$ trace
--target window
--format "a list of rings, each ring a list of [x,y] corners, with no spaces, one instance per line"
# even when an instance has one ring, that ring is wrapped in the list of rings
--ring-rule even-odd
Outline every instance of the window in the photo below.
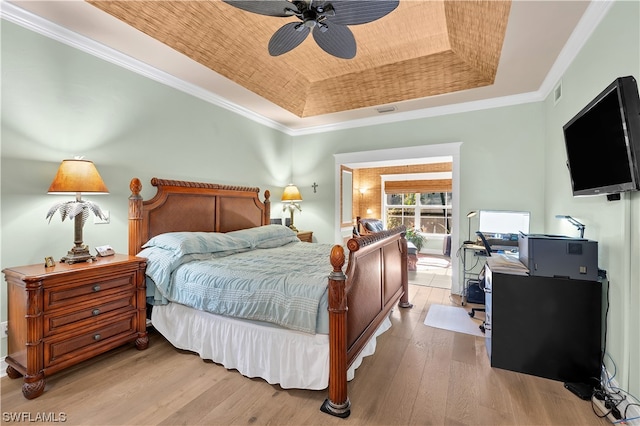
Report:
[[[422,233],[447,235],[451,233],[452,213],[452,197],[451,192],[433,192],[431,193],[402,193],[386,194],[384,210],[388,229],[398,226],[404,225],[408,228],[418,228]]]

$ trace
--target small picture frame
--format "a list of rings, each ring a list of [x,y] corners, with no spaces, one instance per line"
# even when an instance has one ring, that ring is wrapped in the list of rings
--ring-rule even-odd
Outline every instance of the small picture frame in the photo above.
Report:
[[[55,266],[55,262],[52,256],[49,256],[44,258],[45,262],[45,266],[46,268]]]

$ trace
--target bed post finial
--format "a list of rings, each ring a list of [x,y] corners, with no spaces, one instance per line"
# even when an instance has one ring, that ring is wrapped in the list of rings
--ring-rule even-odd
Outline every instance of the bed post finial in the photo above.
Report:
[[[265,205],[264,216],[264,223],[265,225],[270,224],[270,191],[266,189],[264,195],[265,199],[264,204]]]
[[[330,260],[333,270],[329,277],[328,300],[329,323],[330,331],[329,350],[330,364],[328,397],[321,406],[321,411],[340,418],[347,418],[350,414],[350,403],[347,392],[347,329],[346,325],[347,305],[345,284],[347,278],[342,269],[345,262],[345,256],[343,246],[336,245],[331,249]]]
[[[140,192],[142,188],[142,186],[141,181],[137,178],[132,178],[131,182],[130,183],[130,189],[132,193],[131,197],[140,197]]]
[[[129,255],[136,255],[141,249],[141,245],[144,243],[141,241],[142,225],[142,213],[143,199],[140,193],[142,186],[141,181],[137,178],[133,178],[130,183],[131,194],[129,198],[129,220],[128,224],[129,229],[128,250]]]

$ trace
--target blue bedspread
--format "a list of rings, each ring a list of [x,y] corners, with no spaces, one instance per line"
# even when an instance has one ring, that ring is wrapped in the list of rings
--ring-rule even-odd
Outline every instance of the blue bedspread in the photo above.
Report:
[[[266,244],[261,240],[245,238],[247,244],[239,243],[233,239],[247,237],[243,232],[225,234],[224,245],[217,240],[213,252],[208,242],[203,243],[203,236],[198,234],[198,248],[192,249],[182,243],[179,248],[161,244],[148,246],[139,255],[148,258],[147,274],[151,281],[148,285],[148,295],[153,295],[156,304],[172,301],[205,311],[245,319],[265,321],[284,327],[308,333],[326,332],[327,324],[326,312],[328,276],[331,271],[329,257],[332,245],[303,243],[284,231],[277,229],[282,236],[272,239]]]

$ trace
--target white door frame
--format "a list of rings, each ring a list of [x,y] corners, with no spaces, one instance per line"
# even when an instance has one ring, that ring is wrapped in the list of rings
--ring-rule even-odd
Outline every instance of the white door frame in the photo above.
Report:
[[[344,165],[353,168],[380,167],[401,164],[422,164],[433,157],[448,156],[452,158],[452,208],[455,213],[453,217],[452,246],[456,245],[459,237],[460,210],[459,206],[460,182],[460,149],[462,142],[385,149],[368,151],[334,154],[335,162],[335,207],[334,226],[335,240],[338,245],[343,243],[340,215],[340,166]],[[457,268],[452,267],[452,293],[460,293]]]

